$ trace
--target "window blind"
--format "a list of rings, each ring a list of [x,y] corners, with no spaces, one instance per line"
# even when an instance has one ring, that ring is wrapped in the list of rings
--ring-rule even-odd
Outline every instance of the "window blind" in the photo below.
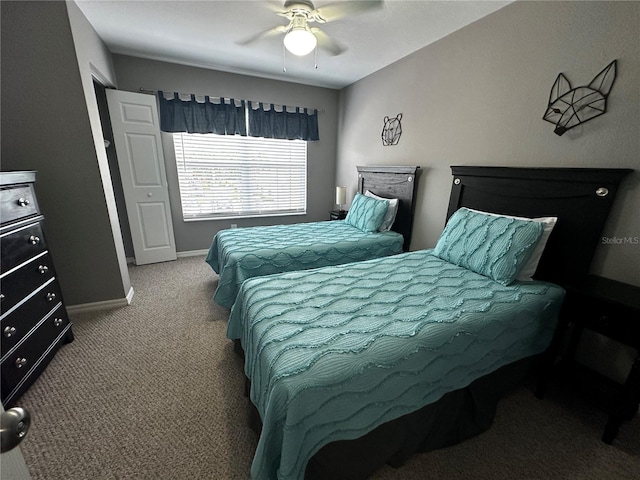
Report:
[[[306,214],[306,189],[307,143],[301,140],[286,140],[210,134],[175,133],[173,135],[183,215],[185,221],[191,220],[295,214]]]

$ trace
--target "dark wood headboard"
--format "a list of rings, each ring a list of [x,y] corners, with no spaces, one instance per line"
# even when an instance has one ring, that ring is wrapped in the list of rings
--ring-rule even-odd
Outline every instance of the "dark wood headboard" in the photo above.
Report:
[[[391,230],[403,234],[404,240],[403,250],[408,251],[410,245],[415,207],[415,198],[419,166],[357,166],[358,174],[358,192],[364,194],[367,190],[381,197],[399,199],[397,215]]]
[[[465,207],[495,213],[527,217],[558,216],[558,221],[549,239],[534,278],[562,284],[588,273],[593,256],[621,180],[633,170],[627,169],[591,168],[527,168],[452,166],[452,189],[447,215],[447,220],[458,208]]]

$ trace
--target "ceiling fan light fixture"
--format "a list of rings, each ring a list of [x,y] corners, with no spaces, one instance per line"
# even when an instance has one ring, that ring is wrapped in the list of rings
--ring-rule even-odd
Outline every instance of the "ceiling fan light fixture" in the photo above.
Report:
[[[299,56],[305,56],[315,49],[317,45],[317,39],[313,33],[306,27],[295,27],[285,35],[283,42],[287,50],[293,54]]]

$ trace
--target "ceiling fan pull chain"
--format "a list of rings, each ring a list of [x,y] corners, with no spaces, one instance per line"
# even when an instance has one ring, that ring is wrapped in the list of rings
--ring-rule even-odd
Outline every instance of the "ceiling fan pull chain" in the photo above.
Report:
[[[316,43],[316,45],[314,55],[314,65],[315,69],[318,69],[317,58],[318,48]]]
[[[283,72],[287,73],[286,72],[286,49],[284,43],[283,44],[283,48],[282,46],[283,52]]]

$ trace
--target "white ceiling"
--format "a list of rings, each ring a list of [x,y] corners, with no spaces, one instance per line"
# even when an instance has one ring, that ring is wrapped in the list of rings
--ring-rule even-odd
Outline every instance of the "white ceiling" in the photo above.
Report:
[[[145,0],[74,0],[112,53],[134,56],[331,88],[342,88],[499,9],[511,2],[492,0],[475,1],[453,0],[440,1],[424,0],[385,0],[379,8],[339,19],[318,26],[346,49],[341,55],[333,56],[321,48],[317,53],[317,70],[314,66],[314,53],[300,58],[286,52],[286,72],[283,72],[282,35],[262,39],[244,46],[238,44],[259,33],[280,25],[287,25],[288,20],[274,12],[282,9],[284,1],[235,0],[231,1]],[[337,2],[316,0],[315,8]]]

